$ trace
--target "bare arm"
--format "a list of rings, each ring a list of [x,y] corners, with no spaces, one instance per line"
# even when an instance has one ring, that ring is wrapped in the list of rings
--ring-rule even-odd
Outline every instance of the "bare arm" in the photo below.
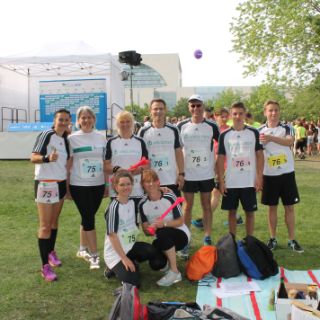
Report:
[[[262,190],[263,178],[264,159],[263,151],[262,150],[258,150],[257,152],[256,150],[256,186],[255,184],[256,191],[258,191]]]
[[[267,135],[265,134],[259,137],[262,143],[266,143],[271,142],[277,143],[277,144],[290,147],[293,146],[294,142],[294,137],[290,135],[288,135],[285,137],[279,137],[271,135]]]
[[[224,169],[225,155],[219,154],[218,155],[216,163],[217,177],[219,184],[219,189],[221,194],[224,195],[226,191],[224,179]]]
[[[182,150],[182,148],[180,147],[176,149],[175,148],[176,165],[177,163],[178,172],[177,183],[179,186],[180,191],[183,187],[184,183],[184,158]]]

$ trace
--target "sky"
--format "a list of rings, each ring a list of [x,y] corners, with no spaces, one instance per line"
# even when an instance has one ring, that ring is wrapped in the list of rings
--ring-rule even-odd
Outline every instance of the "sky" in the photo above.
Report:
[[[246,78],[242,76],[243,69],[238,54],[230,52],[232,48],[231,35],[229,31],[231,19],[237,14],[236,7],[240,0],[103,0],[27,0],[1,0],[0,5],[0,28],[1,32],[0,53],[1,57],[19,54],[39,49],[48,43],[73,41],[82,41],[102,53],[109,53],[117,55],[121,51],[134,50],[141,54],[164,53],[178,53],[181,61],[183,86],[243,86],[260,85],[263,76]],[[194,51],[198,49],[204,53],[201,59],[194,59]]]

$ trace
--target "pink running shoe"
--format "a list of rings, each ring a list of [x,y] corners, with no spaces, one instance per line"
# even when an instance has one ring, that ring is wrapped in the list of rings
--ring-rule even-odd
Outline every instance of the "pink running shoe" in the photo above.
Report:
[[[58,258],[55,251],[51,251],[53,252],[50,252],[48,256],[48,260],[49,264],[53,267],[60,267],[62,264],[60,260]]]
[[[46,264],[42,267],[41,272],[42,276],[46,282],[47,281],[50,282],[55,281],[57,280],[57,276],[53,270],[52,270],[50,265],[48,264]]]

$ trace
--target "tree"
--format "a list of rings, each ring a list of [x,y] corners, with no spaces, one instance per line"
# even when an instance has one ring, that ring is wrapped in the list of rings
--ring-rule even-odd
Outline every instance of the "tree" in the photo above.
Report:
[[[230,30],[233,35],[233,50],[240,54],[240,61],[244,61],[245,75],[254,75],[263,70],[267,70],[267,80],[275,80],[288,86],[298,83],[308,83],[319,74],[320,52],[320,0],[247,0],[240,3],[237,8],[239,15],[233,19]]]
[[[171,111],[171,115],[172,114],[177,117],[185,116],[189,117],[190,116],[188,108],[188,99],[186,98],[180,98],[180,99],[175,106]]]
[[[310,120],[317,120],[320,115],[320,76],[314,80],[312,84],[304,88],[298,89],[294,97],[293,104],[293,112],[295,117],[304,117]]]
[[[230,88],[218,93],[216,98],[214,98],[214,106],[215,110],[219,109],[220,108],[225,107],[229,108],[232,104],[233,103],[237,101],[244,101],[244,95],[243,93],[239,91],[235,91]]]
[[[143,120],[144,116],[149,115],[150,115],[150,113],[148,105],[145,104],[143,108],[136,104],[134,104],[132,109],[131,105],[129,105],[125,107],[125,110],[133,113],[135,120],[139,122],[143,122]]]
[[[263,84],[254,89],[247,100],[247,104],[246,105],[251,113],[252,113],[255,119],[260,122],[264,120],[263,107],[264,103],[268,100],[273,100],[278,101],[282,109],[288,107],[288,101],[283,92],[279,88],[274,85],[270,84]]]

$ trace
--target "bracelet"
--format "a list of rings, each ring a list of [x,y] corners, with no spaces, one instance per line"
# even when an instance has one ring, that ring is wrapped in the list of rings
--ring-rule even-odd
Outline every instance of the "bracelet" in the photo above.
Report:
[[[49,163],[50,161],[49,157],[47,156],[42,156],[42,162],[45,163]]]
[[[179,175],[185,177],[185,172],[182,172],[177,175]]]
[[[112,172],[115,173],[120,169],[120,166],[115,166],[114,168],[113,166]]]

